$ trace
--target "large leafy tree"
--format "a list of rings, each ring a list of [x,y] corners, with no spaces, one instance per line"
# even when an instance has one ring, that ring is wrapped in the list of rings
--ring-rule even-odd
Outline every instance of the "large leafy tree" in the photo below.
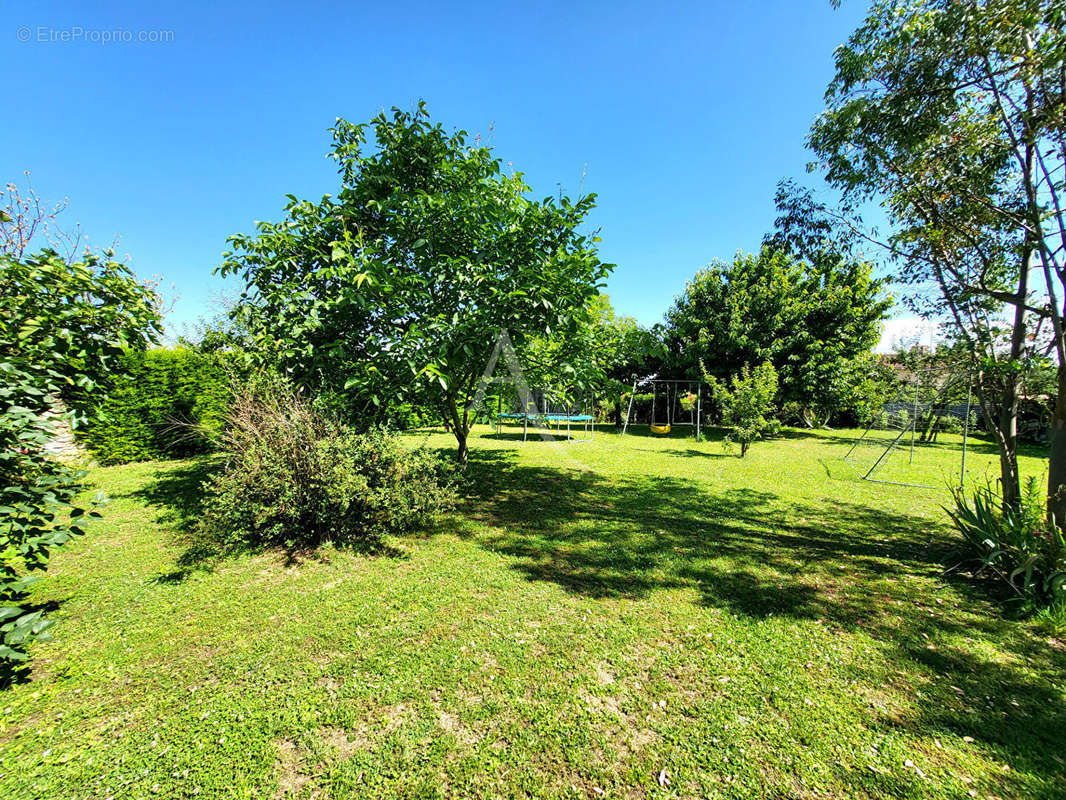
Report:
[[[635,381],[658,373],[662,368],[666,355],[663,341],[661,324],[650,328],[640,325],[633,317],[617,316],[611,312],[603,317],[604,346],[601,350],[604,354],[605,392],[613,406],[613,416],[616,427],[622,426],[622,405],[624,395],[630,391]]]
[[[814,264],[790,254],[785,248],[766,245],[758,254],[738,255],[731,263],[716,262],[693,277],[666,316],[666,341],[678,371],[691,376],[705,375],[726,381],[747,366],[770,362],[779,378],[779,400],[801,405],[810,421],[825,421],[831,414],[848,406],[855,388],[862,379],[862,369],[855,369],[855,360],[864,358],[879,339],[881,322],[890,303],[883,295],[881,282],[872,277],[870,265],[855,259],[827,259]]]
[[[359,126],[339,119],[333,130],[332,156],[338,164],[342,184],[337,194],[312,203],[291,197],[283,222],[259,224],[255,236],[232,236],[233,249],[219,271],[242,276],[247,286],[234,313],[261,355],[277,362],[301,384],[337,394],[346,405],[368,415],[401,396],[434,408],[457,439],[460,463],[467,460],[467,437],[475,416],[471,407],[483,370],[503,330],[518,348],[530,337],[577,330],[610,267],[596,255],[596,236],[581,230],[595,197],[531,199],[521,173],[508,173],[489,148],[468,142],[464,131],[450,132],[432,122],[422,105],[412,113],[396,110]]]
[[[826,94],[827,108],[812,129],[810,144],[819,157],[829,181],[843,192],[846,207],[854,209],[871,200],[883,202],[895,233],[881,243],[900,260],[900,278],[914,285],[916,305],[947,320],[970,355],[982,406],[999,445],[1003,500],[1012,505],[1019,497],[1016,440],[1018,398],[1024,375],[1046,342],[1058,358],[1060,380],[1059,401],[1053,417],[1048,509],[1061,520],[1066,518],[1066,451],[1066,336],[1063,325],[1066,277],[1066,9],[1059,0],[877,0],[864,23],[836,53],[836,74]]]

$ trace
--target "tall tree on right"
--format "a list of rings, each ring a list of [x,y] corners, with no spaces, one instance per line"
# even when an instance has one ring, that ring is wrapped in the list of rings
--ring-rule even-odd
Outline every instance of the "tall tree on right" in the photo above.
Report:
[[[874,200],[883,203],[894,233],[881,243],[900,261],[899,277],[917,287],[919,297],[946,318],[972,354],[981,402],[999,445],[1004,502],[1017,504],[1019,491],[1016,445],[1017,406],[1023,372],[1045,349],[1058,357],[1059,393],[1052,419],[1048,509],[1061,524],[1066,518],[1066,344],[1063,304],[1066,300],[1066,44],[1066,8],[1060,0],[879,0],[836,56],[836,74],[826,93],[827,108],[812,127],[809,141],[830,183],[843,192],[846,210]]]

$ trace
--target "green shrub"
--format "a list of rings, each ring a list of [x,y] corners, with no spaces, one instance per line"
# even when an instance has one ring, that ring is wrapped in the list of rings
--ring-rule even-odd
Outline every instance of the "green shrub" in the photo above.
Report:
[[[79,403],[120,367],[116,363],[124,348],[141,347],[154,339],[159,329],[158,299],[150,287],[139,283],[126,266],[112,260],[109,252],[100,257],[88,254],[72,264],[47,249],[34,257],[19,259],[0,254],[0,687],[17,677],[31,640],[47,638],[52,621],[44,616],[44,609],[33,607],[26,591],[46,568],[52,551],[83,532],[86,519],[99,514],[77,503],[83,474],[49,457],[46,447],[56,436],[55,413],[63,409],[65,421],[74,426],[84,422],[88,410]],[[10,218],[0,214],[0,225],[13,223]]]
[[[963,429],[963,424],[964,420],[950,413],[946,413],[939,416],[934,423],[934,431],[938,428],[942,431],[948,433],[961,433]]]
[[[219,433],[230,399],[231,370],[236,358],[224,352],[206,353],[183,347],[125,354],[120,365],[121,372],[95,403],[97,416],[80,434],[79,438],[102,464],[114,464],[156,459],[188,457],[211,450],[213,438]]]
[[[1029,477],[1019,507],[1015,508],[1003,504],[1000,494],[990,485],[979,488],[971,496],[961,489],[953,489],[954,507],[947,510],[955,526],[963,536],[970,558],[978,564],[978,572],[990,573],[1009,586],[1021,598],[1035,605],[1058,607],[1066,605],[1066,539],[1062,528],[1048,522],[1045,513],[1046,498],[1035,477]]]
[[[44,448],[54,436],[52,424],[39,410],[28,407],[45,396],[50,387],[48,380],[9,361],[0,361],[4,379],[0,386],[0,687],[10,680],[14,663],[26,660],[26,645],[33,639],[47,640],[53,620],[44,618],[42,610],[29,607],[26,594],[27,588],[41,579],[38,573],[46,569],[51,551],[84,532],[83,524],[88,516],[100,516],[95,507],[89,511],[75,504],[75,497],[82,489],[84,473],[45,456]]]
[[[234,396],[220,443],[229,459],[223,471],[206,482],[200,532],[215,541],[231,546],[282,544],[291,547],[311,547],[328,541],[344,546],[377,547],[385,535],[406,532],[431,521],[452,503],[454,495],[452,466],[440,457],[425,450],[410,450],[394,435],[377,428],[359,434],[288,387],[277,384],[241,392]]]
[[[651,422],[652,407],[654,395],[651,393],[640,393],[634,394],[630,398],[630,392],[625,392],[621,398],[622,410],[623,416],[628,410],[630,424],[634,424],[640,422]]]

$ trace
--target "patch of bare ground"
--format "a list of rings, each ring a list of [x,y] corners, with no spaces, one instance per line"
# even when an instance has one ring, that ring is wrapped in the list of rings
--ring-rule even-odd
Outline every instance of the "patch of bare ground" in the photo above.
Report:
[[[466,747],[471,747],[475,745],[480,741],[480,737],[467,726],[463,724],[460,718],[456,715],[442,708],[437,708],[438,723],[442,730],[452,735],[461,744]]]
[[[311,777],[303,771],[303,758],[301,750],[298,744],[290,740],[282,740],[278,745],[278,758],[275,768],[278,775],[278,788],[274,795],[274,800],[283,800],[297,796],[311,782]]]
[[[319,735],[322,742],[337,753],[340,758],[344,759],[349,757],[359,750],[366,749],[371,745],[365,727],[361,726],[357,731],[347,731],[338,727],[326,727],[320,730]]]

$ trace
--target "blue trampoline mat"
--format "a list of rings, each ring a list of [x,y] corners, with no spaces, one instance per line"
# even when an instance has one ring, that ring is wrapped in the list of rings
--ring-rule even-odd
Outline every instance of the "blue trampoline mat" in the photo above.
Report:
[[[578,422],[589,422],[594,421],[592,416],[584,414],[571,415],[563,414],[533,414],[511,413],[502,413],[497,415],[497,418],[503,420],[514,420],[518,421],[525,420],[535,421],[542,420],[557,422],[567,421]]]

